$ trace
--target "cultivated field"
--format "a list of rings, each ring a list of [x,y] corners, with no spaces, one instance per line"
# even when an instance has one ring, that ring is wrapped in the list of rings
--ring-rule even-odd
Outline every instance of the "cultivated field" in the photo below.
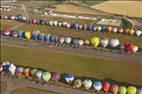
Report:
[[[142,19],[142,1],[115,1],[111,0],[113,1],[107,1],[103,3],[102,3],[92,6],[92,8],[104,11],[111,13],[120,14],[128,16],[141,17]]]

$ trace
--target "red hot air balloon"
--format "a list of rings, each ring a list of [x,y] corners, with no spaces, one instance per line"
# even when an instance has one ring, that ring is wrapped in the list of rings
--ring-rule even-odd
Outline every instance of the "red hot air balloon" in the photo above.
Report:
[[[134,47],[133,44],[127,43],[124,44],[124,49],[128,52],[132,51],[133,47]]]
[[[103,85],[103,90],[106,92],[108,92],[110,88],[110,86],[111,86],[109,82],[104,82]]]

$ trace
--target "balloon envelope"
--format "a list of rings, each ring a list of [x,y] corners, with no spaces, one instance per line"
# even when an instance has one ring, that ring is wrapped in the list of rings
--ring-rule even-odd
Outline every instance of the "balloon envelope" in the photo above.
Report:
[[[138,30],[135,32],[137,36],[141,36],[142,35],[142,31]]]
[[[98,91],[100,91],[102,88],[102,82],[98,81],[95,81],[93,84],[94,89]]]
[[[103,90],[106,92],[108,92],[110,88],[110,86],[111,86],[109,82],[104,82],[103,85]]]
[[[53,72],[52,75],[52,80],[57,81],[61,78],[60,74],[56,72]]]
[[[34,77],[35,77],[35,73],[39,70],[35,69],[32,69],[30,72],[31,76]]]
[[[3,30],[3,34],[7,36],[9,36],[11,32],[10,28],[4,28]]]
[[[21,40],[22,39],[24,34],[25,33],[21,30],[19,30],[18,32],[17,30],[18,36]]]
[[[92,81],[88,79],[86,80],[84,80],[83,83],[82,83],[85,89],[88,89],[92,87]]]
[[[59,40],[59,42],[63,44],[65,40],[65,38],[64,37],[60,37]]]
[[[37,71],[36,71],[35,75],[37,78],[37,79],[41,80],[41,79],[43,72],[44,71],[39,70]]]
[[[25,68],[24,71],[25,76],[28,77],[30,73],[30,68]]]
[[[8,72],[8,71],[10,64],[8,61],[6,61],[2,63],[2,64],[3,69],[2,67],[3,71]]]
[[[74,83],[73,87],[76,88],[80,88],[82,84],[82,81],[79,79],[78,79],[74,81]]]
[[[91,44],[96,48],[99,44],[100,43],[100,39],[97,37],[93,37],[91,40]]]
[[[130,94],[136,94],[137,90],[136,87],[132,86],[129,86],[127,89],[127,93]]]
[[[66,82],[70,84],[70,82],[71,84],[74,79],[74,75],[70,74],[65,74],[65,76],[64,77]]]
[[[15,74],[16,66],[14,64],[10,64],[9,68],[9,72],[13,75]]]
[[[30,39],[31,37],[31,32],[30,31],[26,31],[25,34],[24,34],[26,39]]]
[[[104,37],[102,37],[100,43],[101,46],[103,47],[107,47],[109,40],[108,38]]]
[[[119,94],[126,94],[127,90],[125,86],[120,86],[119,89]]]
[[[66,37],[65,39],[65,43],[70,44],[71,40],[72,40],[71,37]]]
[[[112,39],[109,41],[109,45],[113,48],[117,47],[117,45],[118,47],[120,43],[118,39],[114,38],[116,39]]]
[[[12,37],[18,37],[18,33],[16,31],[12,31],[11,33]]]
[[[48,81],[51,79],[51,73],[49,72],[44,72],[42,75],[42,79],[47,82]]]
[[[142,94],[142,87],[141,87],[137,89],[137,94]]]
[[[84,41],[80,39],[79,42],[79,46],[82,46],[84,43]]]
[[[111,91],[113,94],[117,94],[118,92],[119,86],[115,84],[111,86]]]

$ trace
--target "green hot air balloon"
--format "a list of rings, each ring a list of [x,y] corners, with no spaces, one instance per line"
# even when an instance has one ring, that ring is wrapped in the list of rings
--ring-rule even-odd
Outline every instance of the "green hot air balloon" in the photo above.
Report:
[[[119,94],[126,94],[127,89],[126,88],[125,86],[120,86],[119,89]]]
[[[51,73],[49,72],[44,72],[42,75],[42,79],[46,82],[50,80],[51,78]]]

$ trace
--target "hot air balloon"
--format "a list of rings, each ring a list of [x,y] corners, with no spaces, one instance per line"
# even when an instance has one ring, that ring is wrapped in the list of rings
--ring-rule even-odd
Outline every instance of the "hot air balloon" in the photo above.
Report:
[[[90,43],[90,41],[89,40],[85,40],[84,43],[85,45],[89,45]]]
[[[91,40],[91,43],[94,47],[95,48],[99,45],[100,41],[101,40],[97,37],[93,37]]]
[[[124,30],[125,35],[126,33],[127,35],[130,31],[130,29],[126,28]]]
[[[107,47],[109,40],[108,38],[104,37],[102,37],[100,41],[100,45],[103,47]]]
[[[123,28],[119,28],[118,32],[121,33],[124,31]]]
[[[56,38],[56,36],[54,35],[50,35],[50,41],[55,42]]]
[[[79,39],[77,38],[72,38],[72,44],[78,45],[79,43]]]
[[[44,40],[44,33],[39,33],[37,37],[39,41],[40,40]]]
[[[24,34],[26,39],[30,39],[31,37],[31,32],[30,31],[26,31],[25,34]]]
[[[114,94],[118,94],[118,92],[119,86],[115,84],[114,83],[111,87],[111,92]]]
[[[60,43],[63,44],[65,40],[65,38],[64,37],[60,37],[59,40]]]
[[[79,26],[79,29],[82,29],[83,27],[83,25],[81,23]]]
[[[19,30],[18,32],[17,30],[18,36],[21,40],[22,39],[24,34],[25,33],[21,30]]]
[[[35,73],[39,70],[35,69],[32,69],[30,72],[31,76],[34,77],[35,77]]]
[[[72,39],[71,37],[65,37],[65,43],[70,44]]]
[[[58,22],[58,26],[61,27],[62,26],[62,22]]]
[[[111,30],[115,33],[119,30],[117,29],[119,28],[115,27]]]
[[[45,41],[49,41],[50,40],[50,36],[52,35],[48,34],[46,35],[44,35],[44,39]]]
[[[52,26],[53,26],[54,22],[53,24],[53,21],[49,21],[49,25]]]
[[[111,86],[109,82],[104,82],[103,85],[103,90],[106,92],[108,92],[110,88],[110,86]]]
[[[84,30],[87,30],[87,26],[88,28],[87,24],[84,24],[83,27]]]
[[[117,47],[117,45],[118,47],[120,43],[118,39],[114,38],[115,39],[111,39],[109,42],[109,45],[113,48]]]
[[[137,94],[142,94],[142,87],[141,87],[137,89]]]
[[[34,18],[32,20],[32,24],[37,24],[37,22],[38,20]]]
[[[13,75],[15,74],[16,66],[14,64],[10,64],[9,68],[9,72]]]
[[[10,28],[5,28],[3,29],[3,33],[5,36],[9,36],[11,32]]]
[[[105,32],[106,32],[107,28],[106,26],[102,26],[102,30],[100,31]]]
[[[42,79],[46,82],[50,80],[51,78],[51,73],[49,72],[43,72],[42,77]]]
[[[97,26],[97,31],[101,31],[102,27],[101,26]]]
[[[138,51],[138,46],[133,46],[132,51],[134,53]]]
[[[33,31],[31,37],[33,40],[37,40],[38,36],[38,33],[37,33]]]
[[[18,37],[18,33],[16,31],[12,31],[11,34],[12,37]]]
[[[35,75],[38,80],[42,80],[41,79],[43,72],[44,71],[39,70],[37,71],[36,71]]]
[[[93,84],[93,88],[98,91],[100,91],[102,88],[102,82],[100,81],[95,81]]]
[[[65,21],[63,21],[62,24],[63,27],[66,27],[67,26],[67,22]]]
[[[28,77],[30,73],[30,68],[25,68],[24,71],[25,76]]]
[[[108,26],[110,27],[107,27],[107,31],[110,32],[112,32],[112,27]]]
[[[79,29],[79,24],[75,23],[74,22],[73,27],[76,31],[77,30]]]
[[[82,82],[82,83],[85,89],[90,89],[92,86],[92,81],[88,79],[87,79]]]
[[[73,87],[76,88],[80,88],[82,85],[82,81],[79,79],[78,79],[74,81],[74,83]]]
[[[82,46],[84,43],[84,41],[80,39],[78,42],[79,42],[79,46]]]
[[[137,90],[136,87],[132,86],[129,86],[127,89],[127,94],[136,94]]]
[[[93,25],[94,24],[90,24],[88,27],[88,30],[91,31],[92,31]],[[96,29],[97,31],[97,28]]]
[[[58,25],[58,21],[53,21],[54,26],[57,26]]]
[[[72,27],[71,26],[70,22],[69,24],[68,22],[66,26],[68,27],[66,28],[68,28]]]
[[[74,79],[74,75],[70,74],[65,74],[64,78],[67,83],[70,84],[71,84]]]
[[[129,35],[133,35],[135,33],[134,29],[131,29],[129,33],[131,34]]]
[[[4,72],[8,72],[9,67],[10,65],[9,61],[6,61],[2,63],[3,70]]]
[[[138,30],[137,29],[135,33],[137,37],[138,36],[141,36],[142,35],[142,31]]]
[[[9,18],[11,20],[15,20],[15,16],[14,15],[10,15]]]
[[[57,81],[61,78],[60,74],[56,72],[52,72],[52,80]]]
[[[26,16],[22,16],[21,19],[24,23],[25,22],[27,21],[27,17]]]
[[[20,77],[24,71],[24,68],[19,66],[17,67],[16,68],[15,74],[20,78]]]
[[[124,44],[124,49],[128,52],[132,51],[133,47],[134,47],[133,44],[127,43]]]
[[[119,94],[126,94],[127,90],[125,86],[120,86],[119,89]]]
[[[92,29],[93,31],[97,31],[97,29],[96,25],[93,25]]]

